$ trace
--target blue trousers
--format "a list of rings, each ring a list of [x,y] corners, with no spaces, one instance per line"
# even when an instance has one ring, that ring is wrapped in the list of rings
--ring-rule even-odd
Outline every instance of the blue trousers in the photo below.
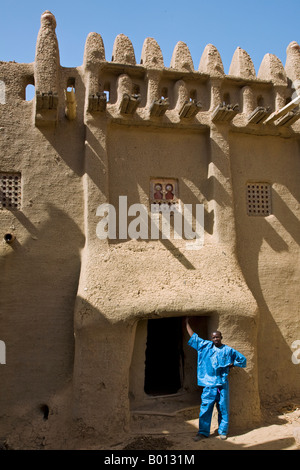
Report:
[[[215,403],[218,411],[218,425],[219,423],[218,433],[222,435],[226,435],[228,431],[229,419],[229,390],[228,383],[224,384],[224,385],[216,387],[204,387],[201,397],[201,402],[199,418],[199,429],[198,433],[208,437],[210,433],[211,422],[214,405]]]

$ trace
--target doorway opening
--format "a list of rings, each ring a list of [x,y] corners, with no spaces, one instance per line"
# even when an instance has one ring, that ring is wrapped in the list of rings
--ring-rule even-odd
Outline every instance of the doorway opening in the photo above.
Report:
[[[199,388],[197,384],[197,351],[188,345],[189,338],[183,317],[167,317],[152,319],[141,319],[137,322],[129,374],[129,395],[132,411],[137,410],[174,410],[178,407],[182,407],[184,402],[187,407],[199,402]],[[190,324],[193,330],[203,339],[208,339],[207,332],[216,327],[217,323],[211,321],[211,316],[201,316],[191,315]]]
[[[183,352],[182,331],[182,318],[178,317],[176,318],[149,319],[147,327],[147,339],[145,357],[145,371],[144,390],[146,394],[154,396],[161,395],[176,394],[182,387],[183,377],[183,360],[184,356]]]

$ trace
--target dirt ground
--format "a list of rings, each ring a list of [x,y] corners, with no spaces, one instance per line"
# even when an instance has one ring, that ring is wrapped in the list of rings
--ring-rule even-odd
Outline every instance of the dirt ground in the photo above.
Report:
[[[277,406],[264,410],[264,423],[259,427],[237,432],[231,430],[226,441],[220,440],[217,433],[217,415],[214,411],[210,438],[194,443],[193,438],[197,432],[198,426],[198,411],[194,408],[171,413],[162,414],[137,412],[133,414],[131,430],[126,441],[117,443],[111,446],[110,450],[238,450],[300,450],[300,406],[293,403]]]
[[[236,430],[231,427],[226,441],[220,440],[217,431],[217,412],[215,407],[213,416],[210,437],[197,442],[192,439],[198,431],[199,394],[195,394],[188,402],[184,396],[164,397],[149,401],[142,407],[132,409],[130,430],[124,437],[116,436],[114,441],[110,436],[105,443],[102,439],[96,445],[93,431],[90,435],[88,429],[83,428],[76,437],[71,448],[65,446],[63,441],[59,448],[73,450],[96,450],[113,452],[118,451],[188,451],[215,450],[300,450],[300,401],[278,404],[263,410],[263,419],[261,425],[251,429]],[[49,420],[44,421],[44,427],[39,436],[30,441],[30,436],[22,434],[19,442],[8,440],[0,444],[0,450],[31,449],[50,450],[54,448],[49,427],[52,421],[50,416]],[[56,426],[53,432],[57,432]]]

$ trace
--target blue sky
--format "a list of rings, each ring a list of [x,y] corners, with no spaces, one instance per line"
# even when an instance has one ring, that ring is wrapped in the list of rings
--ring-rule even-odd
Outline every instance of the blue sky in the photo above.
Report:
[[[82,65],[84,46],[88,33],[93,31],[99,33],[103,38],[107,60],[111,59],[113,44],[117,35],[122,33],[129,37],[134,47],[137,63],[139,63],[144,39],[152,36],[158,43],[162,51],[165,66],[169,67],[174,47],[179,40],[185,42],[190,50],[195,70],[197,70],[203,50],[208,43],[215,44],[221,55],[225,72],[228,73],[232,57],[236,48],[240,47],[246,50],[252,59],[257,74],[261,61],[266,53],[275,54],[285,65],[287,45],[292,41],[300,42],[300,0],[291,0],[287,2],[280,0],[254,0],[248,1],[238,0],[153,0],[148,2],[140,0],[105,1],[89,0],[80,1],[32,0],[0,0],[0,61],[34,62],[36,40],[40,24],[41,14],[48,9],[56,16],[61,66],[70,67]]]

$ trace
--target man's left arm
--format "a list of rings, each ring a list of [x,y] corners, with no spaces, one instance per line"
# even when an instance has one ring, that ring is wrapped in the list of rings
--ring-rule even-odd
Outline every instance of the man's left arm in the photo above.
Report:
[[[239,352],[233,349],[232,348],[231,355],[231,363],[229,367],[238,367],[245,368],[247,363],[247,360],[245,356]]]

